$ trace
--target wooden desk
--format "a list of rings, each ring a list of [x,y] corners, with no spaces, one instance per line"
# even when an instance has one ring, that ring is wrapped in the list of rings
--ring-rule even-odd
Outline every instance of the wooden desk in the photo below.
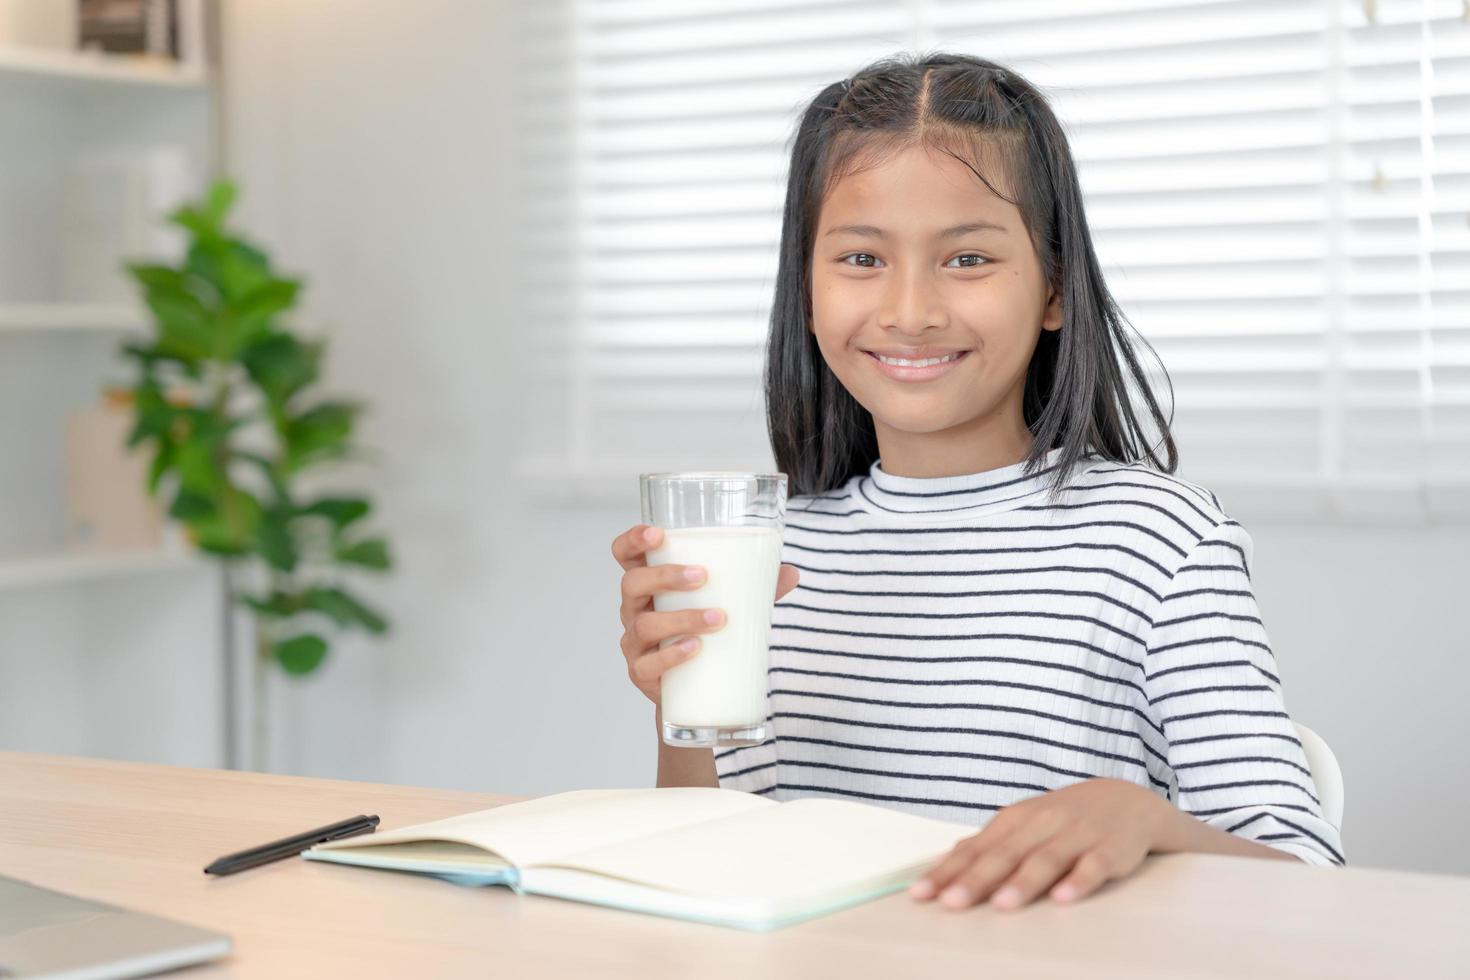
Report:
[[[292,859],[219,879],[205,877],[202,866],[221,854],[360,813],[380,813],[383,830],[515,801],[519,797],[0,752],[0,874],[224,931],[236,939],[233,958],[177,975],[195,977],[459,976],[685,978],[1032,976],[1104,978],[1470,976],[1470,878],[1354,869],[1334,869],[1222,856],[1174,855],[1150,858],[1137,875],[1073,906],[1040,903],[1011,913],[978,907],[956,912],[899,894],[771,933],[753,933],[535,896],[518,896],[505,887],[470,889],[432,879]]]

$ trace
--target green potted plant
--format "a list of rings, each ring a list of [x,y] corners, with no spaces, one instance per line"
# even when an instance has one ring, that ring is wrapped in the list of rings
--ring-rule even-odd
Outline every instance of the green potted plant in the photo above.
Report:
[[[350,435],[363,405],[315,393],[325,343],[303,339],[281,321],[297,300],[302,282],[276,274],[266,254],[229,231],[225,219],[237,194],[232,183],[220,179],[209,188],[203,200],[177,209],[167,219],[187,231],[187,250],[178,264],[126,264],[152,314],[154,332],[149,343],[127,343],[122,350],[139,368],[131,393],[135,419],[128,445],[148,444],[153,449],[147,485],[199,549],[220,558],[232,602],[244,603],[253,613],[256,689],[255,762],[261,765],[265,750],[264,689],[272,663],[297,678],[313,673],[327,655],[331,630],[358,628],[379,635],[389,627],[384,616],[348,590],[346,572],[383,572],[392,566],[387,540],[361,530],[372,504],[362,494],[311,494],[303,488],[320,466],[355,455]],[[231,582],[254,580],[260,590],[235,592]]]

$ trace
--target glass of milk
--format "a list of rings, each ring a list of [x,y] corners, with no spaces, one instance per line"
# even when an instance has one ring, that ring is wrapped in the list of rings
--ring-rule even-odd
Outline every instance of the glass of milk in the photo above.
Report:
[[[660,705],[664,743],[684,747],[715,747],[759,744],[768,738],[768,642],[781,556],[786,490],[785,475],[720,472],[649,473],[641,476],[642,520],[663,530],[662,544],[645,555],[650,567],[666,563],[703,566],[708,573],[701,588],[657,593],[652,601],[657,612],[718,607],[726,613],[725,625],[712,632],[698,634],[702,645],[693,658],[668,669],[661,678]],[[677,635],[660,643],[663,648],[684,638]]]

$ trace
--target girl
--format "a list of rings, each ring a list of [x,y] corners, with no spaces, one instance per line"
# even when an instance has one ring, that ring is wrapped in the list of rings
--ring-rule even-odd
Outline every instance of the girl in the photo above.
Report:
[[[776,460],[791,492],[770,648],[770,741],[721,751],[660,746],[659,785],[712,785],[788,799],[826,793],[981,826],[916,882],[910,893],[955,908],[1075,899],[1134,871],[1149,852],[1197,851],[1342,864],[1339,831],[1324,818],[1250,585],[1251,537],[1207,489],[1175,477],[1177,450],[1098,268],[1068,141],[1042,95],[1014,72],[976,57],[939,54],[888,58],[822,90],[803,113],[792,150],[766,373],[768,423]],[[721,628],[721,611],[652,612],[653,593],[698,586],[703,569],[644,563],[660,532],[639,524],[612,543],[622,575],[622,648],[632,681],[657,705],[661,672],[697,653],[699,634]],[[1133,383],[1166,457],[1156,456],[1128,389]]]

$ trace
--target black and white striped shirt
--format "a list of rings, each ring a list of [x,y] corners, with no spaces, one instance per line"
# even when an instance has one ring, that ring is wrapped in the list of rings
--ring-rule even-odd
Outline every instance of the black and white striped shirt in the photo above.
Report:
[[[1207,489],[1148,467],[1083,457],[1056,504],[1045,495],[1061,450],[1052,450],[1043,469],[1026,477],[1021,463],[975,475],[904,479],[884,472],[881,461],[831,494],[791,498],[782,559],[800,569],[800,585],[774,606],[769,673],[772,738],[761,745],[718,750],[714,755],[721,787],[790,799],[825,794],[856,798],[944,820],[982,824],[1002,806],[1088,778],[1111,777],[1146,786],[1207,823],[1320,864],[1343,862],[1339,830],[1324,818],[1304,753],[1284,704],[1279,672],[1250,586],[1251,538]]]

